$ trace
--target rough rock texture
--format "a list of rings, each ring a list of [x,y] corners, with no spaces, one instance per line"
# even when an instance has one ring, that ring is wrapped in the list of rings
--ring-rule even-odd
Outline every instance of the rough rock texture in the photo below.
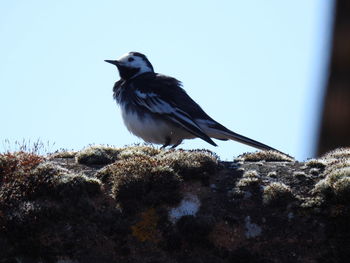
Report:
[[[350,255],[350,149],[338,149],[320,158],[301,163],[275,152],[260,152],[244,154],[231,162],[220,162],[215,154],[204,150],[192,151],[166,151],[144,146],[121,148],[94,146],[79,152],[61,152],[45,157],[23,152],[0,154],[0,262],[153,262],[311,262],[347,262]]]

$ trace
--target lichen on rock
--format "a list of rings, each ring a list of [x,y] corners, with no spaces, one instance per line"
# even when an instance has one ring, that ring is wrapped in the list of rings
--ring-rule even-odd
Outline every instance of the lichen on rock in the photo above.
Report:
[[[87,148],[72,155],[59,154],[48,156],[42,156],[25,153],[12,153],[0,154],[0,252],[0,258],[14,263],[17,258],[23,261],[58,262],[66,259],[75,262],[210,262],[229,263],[239,261],[244,262],[284,262],[287,253],[291,262],[323,262],[331,252],[338,259],[347,259],[349,255],[346,248],[350,246],[350,212],[348,206],[350,198],[350,160],[347,149],[341,149],[304,163],[265,152],[246,154],[246,159],[242,158],[233,162],[221,162],[214,153],[207,151],[164,150],[144,145],[136,145],[131,147],[117,148],[106,146],[96,146]]]

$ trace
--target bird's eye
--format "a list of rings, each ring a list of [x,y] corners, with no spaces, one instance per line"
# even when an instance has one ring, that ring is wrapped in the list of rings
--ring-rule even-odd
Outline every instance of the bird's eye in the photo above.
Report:
[[[134,61],[134,58],[130,57],[129,59],[128,57],[128,62],[130,62]]]

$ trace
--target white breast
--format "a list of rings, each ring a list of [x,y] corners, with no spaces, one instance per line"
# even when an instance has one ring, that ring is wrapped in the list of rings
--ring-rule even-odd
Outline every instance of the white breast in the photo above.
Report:
[[[180,143],[184,139],[188,139],[196,137],[189,133],[185,130],[172,125],[168,122],[153,118],[150,114],[145,114],[141,120],[135,112],[127,111],[121,106],[122,111],[122,115],[124,123],[129,131],[135,135],[143,139],[144,141],[157,144],[165,144],[167,139],[170,138],[170,144],[176,144]]]

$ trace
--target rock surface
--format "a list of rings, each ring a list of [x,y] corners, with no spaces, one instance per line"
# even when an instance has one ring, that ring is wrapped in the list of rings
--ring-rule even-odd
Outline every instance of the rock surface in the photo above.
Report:
[[[320,158],[301,163],[275,152],[260,152],[244,154],[231,162],[221,162],[215,154],[204,150],[192,151],[167,151],[145,146],[136,146],[124,148],[115,148],[104,146],[93,146],[79,152],[59,152],[46,157],[24,152],[0,154],[0,262],[153,262],[311,262],[347,262],[350,255],[350,148],[344,148],[331,152]]]

